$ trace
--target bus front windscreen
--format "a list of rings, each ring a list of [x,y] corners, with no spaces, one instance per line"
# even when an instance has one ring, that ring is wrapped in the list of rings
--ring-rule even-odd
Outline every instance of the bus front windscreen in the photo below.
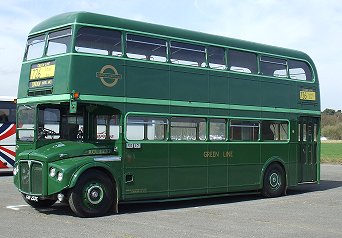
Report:
[[[84,117],[82,112],[74,114],[69,113],[66,107],[40,107],[38,111],[38,139],[42,139],[53,140],[57,139],[74,141],[83,139]]]
[[[38,108],[38,131],[37,129],[38,140],[51,140],[88,141],[117,140],[119,137],[119,119],[120,117],[116,110],[95,106],[89,106],[79,105],[76,113],[69,113],[69,106],[43,105]]]

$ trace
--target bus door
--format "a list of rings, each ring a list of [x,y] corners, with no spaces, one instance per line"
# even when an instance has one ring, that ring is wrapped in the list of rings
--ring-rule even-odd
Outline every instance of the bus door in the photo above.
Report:
[[[319,118],[307,117],[300,117],[298,126],[299,136],[299,151],[298,182],[300,183],[309,182],[313,182],[317,181],[317,176],[318,156],[318,138]]]

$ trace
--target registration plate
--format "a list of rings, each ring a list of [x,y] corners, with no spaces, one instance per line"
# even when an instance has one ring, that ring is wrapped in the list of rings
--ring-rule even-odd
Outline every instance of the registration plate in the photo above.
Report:
[[[26,199],[31,201],[38,202],[38,197],[36,196],[26,195]]]
[[[53,61],[49,62],[41,63],[37,64],[33,64],[31,67],[30,76],[30,80],[37,80],[42,79],[53,78],[55,73],[55,61]]]

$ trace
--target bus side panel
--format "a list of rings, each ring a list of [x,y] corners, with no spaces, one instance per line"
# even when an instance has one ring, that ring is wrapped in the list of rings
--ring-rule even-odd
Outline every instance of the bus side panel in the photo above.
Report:
[[[229,101],[229,81],[226,73],[212,71],[209,71],[209,90],[208,88],[209,94],[209,102],[214,103],[218,103],[227,104]],[[227,116],[227,114],[226,110],[223,115]],[[218,115],[213,113],[209,115]]]
[[[289,161],[289,158],[290,144],[285,142],[265,142],[262,144],[261,153],[261,163],[264,167],[266,163],[269,164],[273,162],[278,162],[282,163],[285,167],[285,172],[289,171],[288,170],[287,166]],[[263,180],[263,177],[259,179]]]
[[[123,194],[126,199],[130,200],[143,199],[168,197],[168,193],[168,144],[164,143],[155,143],[126,143],[133,146],[130,148],[126,148],[124,154],[124,185]]]
[[[298,159],[297,154],[298,156],[297,146],[298,148],[297,143],[290,143],[289,146],[289,163],[288,167],[289,167],[287,176],[288,178],[288,186],[294,186],[298,184],[298,172],[297,174]]]
[[[126,64],[126,73],[125,84],[126,96],[132,98],[138,98],[161,99],[170,99],[169,84],[169,66],[155,64],[142,62],[128,61],[127,59]]]
[[[169,173],[170,182],[169,186],[170,192],[170,196],[184,196],[206,194],[207,192],[207,180],[208,176],[207,167],[207,160],[203,158],[203,154],[207,149],[207,143],[194,143],[190,142],[186,143],[181,142],[177,142],[170,145],[170,168]]]
[[[257,77],[252,77],[249,75],[236,75],[232,73],[231,72],[229,79],[229,83],[230,91],[229,89],[230,97],[230,104],[235,105],[242,105],[259,106],[260,104],[260,95],[261,97],[259,80],[255,78]]]
[[[262,167],[260,163],[260,143],[237,143],[231,143],[229,147],[230,151],[232,151],[232,158],[229,159],[229,170],[228,174],[229,186],[229,191],[232,192],[252,190],[258,189],[260,184],[260,175]]]
[[[229,145],[225,142],[213,142],[208,144],[208,151],[204,151],[203,157],[207,160],[208,168],[208,194],[219,193],[224,193],[228,191],[228,161],[232,158],[232,154],[229,149]]]
[[[171,92],[170,99],[173,100],[177,100],[189,102],[208,102],[208,78],[207,74],[204,70],[200,70],[196,71],[191,68],[187,68],[173,67],[170,78],[170,94]]]
[[[258,93],[263,96],[261,96],[261,106],[278,108],[276,107],[285,108],[290,108],[293,103],[296,99],[295,90],[294,84],[291,85],[290,82],[285,82],[281,80],[276,81],[274,80],[264,79],[266,80],[261,81],[262,87],[260,92]]]

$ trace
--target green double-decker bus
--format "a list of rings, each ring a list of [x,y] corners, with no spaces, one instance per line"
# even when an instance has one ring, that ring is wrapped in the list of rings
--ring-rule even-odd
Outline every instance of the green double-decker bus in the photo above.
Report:
[[[26,202],[36,208],[51,207],[57,200],[69,203],[72,210],[80,217],[100,216],[110,211],[118,212],[118,204],[145,201],[167,201],[171,199],[188,199],[244,193],[261,193],[267,197],[276,197],[286,193],[287,188],[304,183],[318,183],[320,176],[320,96],[317,72],[313,62],[306,54],[298,51],[196,32],[84,12],[75,12],[55,16],[34,27],[29,35],[21,71],[17,103],[17,146],[14,170],[14,182]]]

